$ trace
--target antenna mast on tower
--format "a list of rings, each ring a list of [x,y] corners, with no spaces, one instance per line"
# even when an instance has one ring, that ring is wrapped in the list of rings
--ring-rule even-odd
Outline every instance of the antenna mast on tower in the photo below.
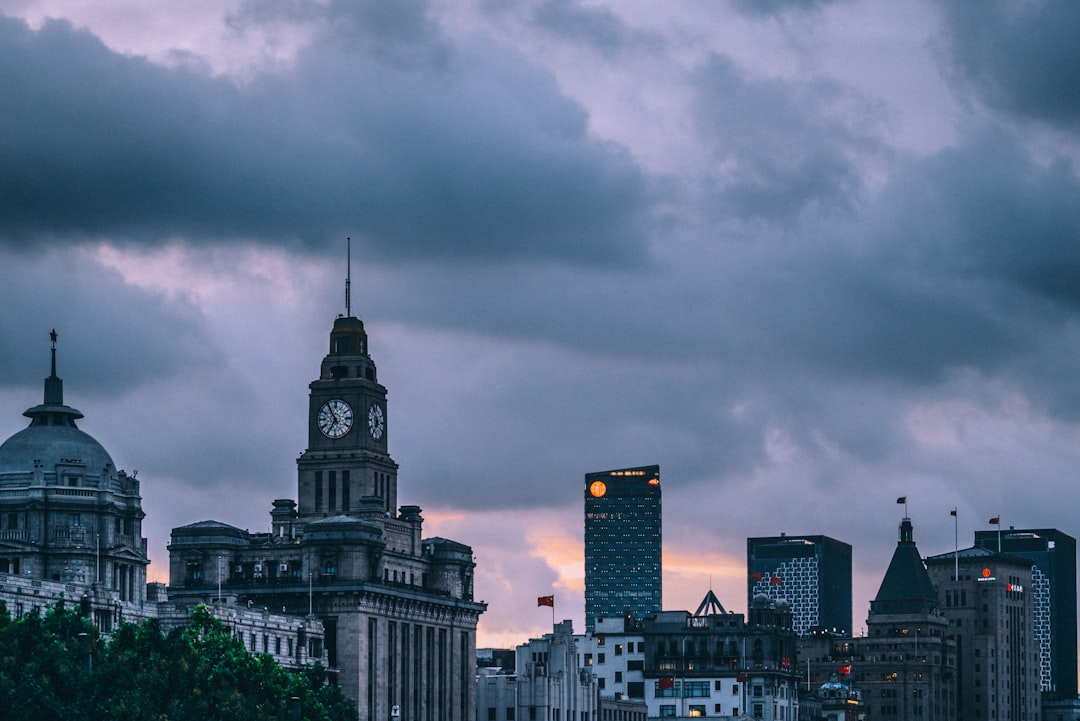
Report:
[[[352,317],[351,308],[351,237],[347,237],[347,274],[345,286],[345,292],[346,314],[347,317]]]

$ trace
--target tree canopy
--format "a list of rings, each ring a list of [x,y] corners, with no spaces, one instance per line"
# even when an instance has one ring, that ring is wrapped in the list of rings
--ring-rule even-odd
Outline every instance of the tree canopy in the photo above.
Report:
[[[356,704],[343,696],[338,686],[326,684],[326,671],[316,663],[298,674],[287,671],[266,654],[252,655],[205,606],[194,609],[189,626],[164,634],[155,618],[139,624],[121,624],[108,642],[99,635],[95,626],[61,601],[42,615],[36,611],[14,620],[0,601],[0,708],[7,710],[5,717],[53,721],[292,721],[297,698],[302,721],[356,721]]]

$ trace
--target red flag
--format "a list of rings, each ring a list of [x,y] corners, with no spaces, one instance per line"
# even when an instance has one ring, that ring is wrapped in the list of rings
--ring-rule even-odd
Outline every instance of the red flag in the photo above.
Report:
[[[954,508],[954,509],[950,511],[950,516],[956,517],[957,515],[957,509]]]
[[[746,674],[737,674],[736,681],[740,683],[742,683],[746,682],[749,678],[750,677]]]
[[[851,671],[851,666],[849,664],[838,667],[838,673],[845,675],[850,675]]]
[[[989,524],[994,525],[999,525],[1000,523],[1000,517],[996,516],[994,517],[993,517],[989,520]]]
[[[760,572],[755,572],[751,574],[751,576],[754,580],[760,580],[763,578],[763,574]]]
[[[769,578],[770,584],[777,585],[782,585],[782,578],[777,576],[773,576]]]
[[[660,690],[673,689],[675,680],[674,677],[660,677],[658,681],[658,687]]]
[[[790,669],[791,665],[790,657],[781,657],[781,667],[784,669]]]
[[[537,607],[546,606],[554,608],[554,595],[549,595],[547,596],[541,596],[537,598]]]

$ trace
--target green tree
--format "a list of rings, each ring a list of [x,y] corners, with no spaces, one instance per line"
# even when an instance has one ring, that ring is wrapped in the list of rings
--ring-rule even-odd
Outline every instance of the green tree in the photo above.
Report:
[[[190,625],[164,635],[156,619],[137,625],[123,623],[106,643],[90,623],[60,602],[42,616],[36,612],[13,621],[0,603],[0,708],[10,709],[10,717],[58,721],[292,721],[290,699],[298,697],[303,721],[356,721],[355,703],[343,696],[338,687],[326,683],[326,671],[316,664],[297,674],[286,671],[265,654],[253,655],[204,606],[193,610]]]

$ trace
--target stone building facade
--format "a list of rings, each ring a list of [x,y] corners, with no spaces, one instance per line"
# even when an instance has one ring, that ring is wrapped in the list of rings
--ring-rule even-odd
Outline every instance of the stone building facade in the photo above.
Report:
[[[141,524],[145,516],[137,477],[117,468],[105,448],[76,424],[84,415],[64,402],[62,381],[56,374],[56,332],[52,332],[51,373],[45,380],[43,403],[24,411],[31,424],[0,444],[0,600],[13,617],[42,612],[61,603],[78,608],[107,639],[121,622],[138,623],[155,617],[165,631],[188,624],[191,608],[172,605],[162,584],[146,583],[148,560]],[[298,669],[316,661],[326,664],[322,624],[315,618],[273,613],[266,607],[237,606],[220,602],[210,604],[210,611],[254,653],[268,653],[284,667]]]
[[[1030,560],[977,547],[929,557],[926,562],[929,573],[937,588],[943,612],[950,622],[949,633],[957,645],[957,701],[956,718],[960,721],[981,721],[988,718],[1003,721],[1037,721],[1041,718],[1040,661],[1039,648],[1035,634],[1032,583],[1032,565]]]
[[[147,550],[141,526],[144,517],[138,480],[115,466],[109,454],[99,442],[76,425],[84,414],[64,403],[62,379],[56,375],[56,332],[52,331],[51,374],[45,379],[43,402],[26,410],[23,415],[31,419],[28,427],[8,438],[0,447],[0,573],[100,589],[103,595],[121,602],[138,604],[145,599]]]
[[[867,617],[867,635],[858,637],[821,630],[799,639],[799,665],[805,674],[805,684],[817,696],[829,688],[838,692],[841,688],[858,703],[849,704],[858,714],[877,721],[918,719],[922,721],[955,721],[957,704],[957,645],[952,635],[949,620],[941,607],[937,592],[915,542],[912,521],[905,516],[899,526],[899,540]],[[814,719],[814,709],[821,705],[821,715],[828,716],[825,699],[819,698],[820,704],[810,703],[799,718]]]
[[[342,316],[334,321],[328,352],[321,364],[319,377],[310,384],[308,449],[298,458],[297,499],[276,499],[270,508],[271,532],[251,533],[218,521],[203,521],[173,529],[170,544],[170,598],[180,603],[203,603],[219,598],[241,607],[249,603],[303,616],[311,613],[323,623],[328,658],[344,691],[357,701],[362,721],[392,718],[393,713],[415,721],[472,721],[476,711],[475,656],[476,625],[486,605],[473,599],[474,562],[471,547],[440,537],[424,538],[422,510],[417,505],[398,505],[397,465],[388,452],[389,417],[386,388],[379,383],[363,323],[358,318]]]

